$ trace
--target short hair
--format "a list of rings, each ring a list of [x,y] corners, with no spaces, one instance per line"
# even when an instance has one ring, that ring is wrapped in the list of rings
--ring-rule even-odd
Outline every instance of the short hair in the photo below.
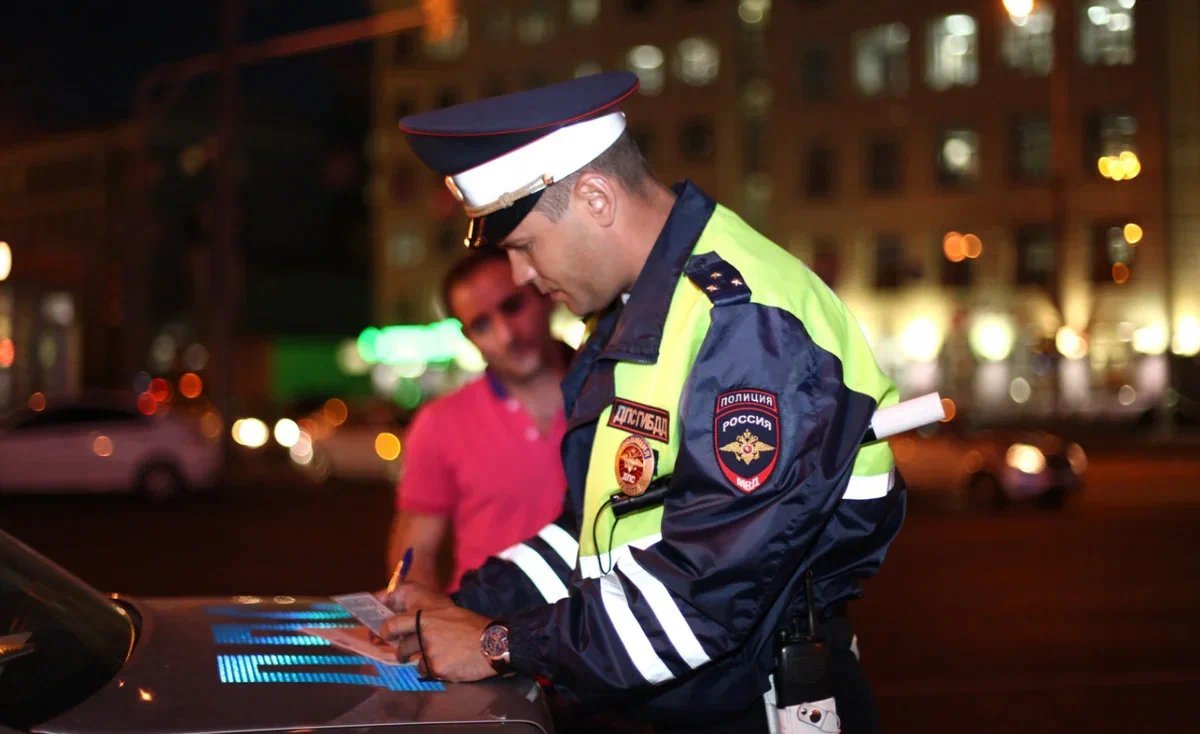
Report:
[[[449,317],[458,317],[453,312],[450,300],[450,294],[453,289],[473,275],[484,266],[495,261],[503,261],[507,264],[508,258],[506,252],[492,245],[488,245],[469,251],[467,255],[458,260],[443,277],[440,292],[442,306]]]
[[[650,167],[627,129],[620,136],[615,143],[579,170],[546,188],[534,208],[552,221],[558,221],[566,211],[572,190],[582,173],[589,171],[604,173],[613,176],[626,191],[638,197],[645,195],[651,174]]]

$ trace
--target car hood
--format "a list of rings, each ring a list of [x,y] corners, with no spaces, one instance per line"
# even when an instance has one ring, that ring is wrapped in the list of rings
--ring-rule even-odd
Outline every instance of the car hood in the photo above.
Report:
[[[131,655],[117,677],[83,703],[33,729],[46,734],[139,734],[143,733],[182,734],[446,724],[444,731],[460,731],[475,723],[529,723],[511,730],[535,732],[550,730],[546,704],[536,683],[516,678],[473,684],[443,684],[439,690],[411,690],[418,684],[410,666],[389,666],[336,648],[298,630],[309,625],[345,626],[358,624],[327,598],[235,598],[120,599],[141,617],[141,633]]]

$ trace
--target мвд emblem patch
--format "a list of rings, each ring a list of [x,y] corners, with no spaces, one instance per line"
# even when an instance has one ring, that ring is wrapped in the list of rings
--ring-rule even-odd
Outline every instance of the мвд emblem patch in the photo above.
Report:
[[[749,493],[766,482],[776,466],[780,436],[778,400],[776,394],[756,389],[741,389],[723,393],[717,397],[714,412],[714,450],[718,464],[726,478],[741,492]]]

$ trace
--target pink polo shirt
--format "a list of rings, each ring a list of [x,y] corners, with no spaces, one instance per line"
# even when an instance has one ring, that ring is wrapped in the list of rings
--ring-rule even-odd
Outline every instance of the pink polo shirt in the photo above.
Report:
[[[505,395],[499,382],[486,374],[452,393],[435,400],[420,409],[407,432],[404,448],[404,471],[396,492],[398,510],[446,517],[452,521],[455,568],[448,590],[456,589],[464,572],[479,567],[487,557],[532,536],[561,514],[566,485],[559,446],[565,431],[565,418],[560,408],[549,431],[542,433],[517,400]]]

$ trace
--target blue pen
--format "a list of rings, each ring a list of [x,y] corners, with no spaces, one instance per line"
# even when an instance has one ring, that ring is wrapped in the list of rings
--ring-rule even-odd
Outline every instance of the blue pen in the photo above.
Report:
[[[386,590],[390,592],[394,591],[397,585],[404,582],[408,574],[411,567],[413,554],[413,549],[411,546],[406,549],[401,560],[397,565],[387,586]]]

